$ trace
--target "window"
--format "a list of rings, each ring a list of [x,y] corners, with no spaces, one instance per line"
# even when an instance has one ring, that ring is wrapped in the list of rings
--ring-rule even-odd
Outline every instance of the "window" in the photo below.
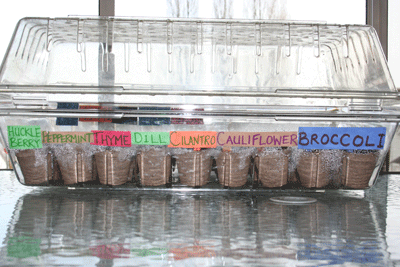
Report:
[[[159,17],[222,18],[253,19],[278,19],[301,20],[309,20],[326,21],[330,23],[349,24],[365,24],[366,12],[366,4],[365,0],[338,0],[334,1],[328,0],[271,0],[267,1],[263,0],[150,0],[146,1],[134,0],[115,0],[115,12],[116,16],[136,16]]]

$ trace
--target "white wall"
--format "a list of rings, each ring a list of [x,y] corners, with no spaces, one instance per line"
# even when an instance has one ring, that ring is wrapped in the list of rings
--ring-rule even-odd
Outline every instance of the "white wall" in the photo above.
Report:
[[[391,0],[393,1],[389,1],[388,28],[388,62],[391,73],[397,88],[400,88],[400,18],[399,14],[400,8],[400,1],[395,1]]]

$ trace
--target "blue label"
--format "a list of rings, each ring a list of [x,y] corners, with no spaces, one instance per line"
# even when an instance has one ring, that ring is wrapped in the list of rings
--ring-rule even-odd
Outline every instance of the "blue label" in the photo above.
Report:
[[[343,149],[372,150],[378,150],[383,149],[385,143],[386,129],[385,127],[368,128],[348,127],[339,128],[337,127],[299,127],[298,140],[298,148],[303,149]]]
[[[151,125],[156,126],[167,125],[171,124],[171,120],[170,118],[162,117],[139,117],[139,125],[145,125],[149,126]],[[166,110],[170,110],[170,108],[168,107],[139,107],[139,110],[160,110],[158,111]]]
[[[56,121],[56,125],[71,126],[78,126],[78,118],[71,118],[57,117]],[[79,103],[57,103],[57,109],[79,109]]]

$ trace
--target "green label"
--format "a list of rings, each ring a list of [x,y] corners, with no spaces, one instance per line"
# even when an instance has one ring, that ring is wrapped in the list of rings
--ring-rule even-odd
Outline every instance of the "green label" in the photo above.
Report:
[[[131,253],[136,256],[140,257],[155,256],[160,256],[168,253],[168,252],[167,248],[160,248],[155,247],[151,248],[143,248],[131,249]]]
[[[31,149],[42,148],[42,144],[41,131],[40,126],[8,126],[8,138],[10,149]]]
[[[169,132],[132,132],[131,134],[132,140],[132,144],[141,145],[169,145],[170,143],[170,136]]]
[[[31,237],[24,236],[20,236],[18,237],[13,237],[8,241],[7,248],[7,256],[17,258],[22,258],[35,257],[41,255],[40,245],[41,241],[41,239],[35,239]]]

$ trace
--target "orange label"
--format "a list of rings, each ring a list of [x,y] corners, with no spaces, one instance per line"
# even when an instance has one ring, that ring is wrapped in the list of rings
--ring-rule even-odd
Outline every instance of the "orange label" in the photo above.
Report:
[[[217,132],[211,131],[170,131],[170,143],[168,147],[191,148],[216,148],[217,144],[216,140]]]

